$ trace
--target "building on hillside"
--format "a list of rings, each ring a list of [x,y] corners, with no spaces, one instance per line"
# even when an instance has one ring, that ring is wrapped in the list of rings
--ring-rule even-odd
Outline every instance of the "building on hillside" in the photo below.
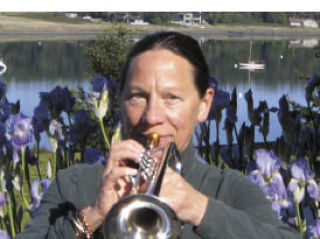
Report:
[[[78,16],[78,14],[76,13],[65,13],[65,16],[69,18],[77,18]]]
[[[141,19],[136,19],[133,21],[129,23],[132,25],[137,25],[144,26],[149,25],[149,23],[144,21]]]
[[[319,25],[315,20],[311,19],[303,19],[293,18],[289,18],[290,26],[295,27],[303,27],[308,28],[306,27],[313,28],[318,28],[319,26]]]
[[[193,23],[199,24],[203,23],[202,16],[201,17],[201,12],[197,12],[193,13]]]
[[[88,20],[92,21],[94,19],[90,16],[86,15],[81,18],[84,20]]]
[[[181,13],[177,13],[172,16],[172,18],[171,22],[173,23],[185,25],[199,24],[204,23],[203,19],[202,18],[201,12],[185,12]]]
[[[119,12],[118,18],[118,22],[129,23],[133,22],[137,19],[140,19],[138,13],[122,12],[120,14]]]

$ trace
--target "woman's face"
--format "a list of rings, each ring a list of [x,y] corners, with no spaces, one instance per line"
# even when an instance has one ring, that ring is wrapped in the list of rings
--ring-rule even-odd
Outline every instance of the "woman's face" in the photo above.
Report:
[[[126,131],[130,137],[142,142],[146,135],[153,133],[158,133],[160,137],[160,145],[164,145],[170,141],[175,141],[180,152],[186,148],[193,133],[196,122],[205,120],[209,111],[213,95],[213,89],[208,89],[204,97],[201,99],[194,83],[194,75],[192,65],[184,58],[166,49],[153,49],[145,52],[135,57],[131,61],[122,95],[121,105],[125,116],[125,125]]]

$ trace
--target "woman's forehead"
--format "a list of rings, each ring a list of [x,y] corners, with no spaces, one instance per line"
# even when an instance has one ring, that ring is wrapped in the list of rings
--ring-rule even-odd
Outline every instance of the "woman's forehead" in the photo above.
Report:
[[[193,83],[194,79],[194,74],[192,65],[184,58],[168,50],[164,49],[148,50],[132,59],[129,69],[128,76],[125,84],[130,86],[138,84],[147,84],[153,81],[157,81],[161,82],[161,84],[173,87],[178,84],[182,83],[188,85],[188,83]]]

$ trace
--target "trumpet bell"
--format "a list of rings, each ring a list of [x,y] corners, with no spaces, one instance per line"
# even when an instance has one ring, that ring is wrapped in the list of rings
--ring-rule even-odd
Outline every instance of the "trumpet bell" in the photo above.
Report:
[[[157,197],[143,194],[135,194],[137,195],[128,196],[112,207],[103,225],[103,230],[104,238],[144,239],[168,239],[166,238],[174,239],[179,238],[181,234],[181,223],[174,212],[169,205],[164,202]]]

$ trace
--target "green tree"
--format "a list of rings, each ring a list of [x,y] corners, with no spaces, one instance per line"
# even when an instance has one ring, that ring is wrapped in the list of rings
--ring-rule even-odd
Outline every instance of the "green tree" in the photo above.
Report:
[[[85,47],[85,51],[88,58],[88,63],[96,73],[108,78],[112,75],[112,78],[118,82],[120,77],[121,71],[125,61],[126,55],[132,43],[131,35],[129,31],[123,27],[115,27],[108,31],[102,35],[98,37],[94,44],[88,47]]]

